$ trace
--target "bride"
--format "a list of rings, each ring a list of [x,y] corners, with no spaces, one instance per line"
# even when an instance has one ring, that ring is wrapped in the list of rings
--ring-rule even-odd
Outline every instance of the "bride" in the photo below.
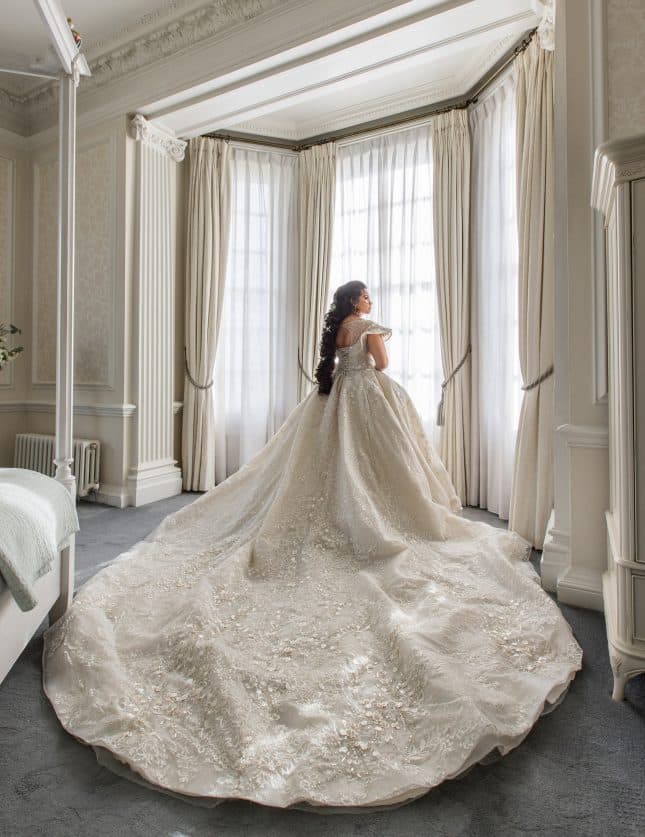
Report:
[[[459,516],[461,505],[442,462],[425,437],[419,417],[406,391],[384,372],[391,330],[366,318],[372,306],[364,283],[351,281],[337,289],[322,334],[316,389],[300,402],[262,450],[228,479],[162,522],[156,530],[85,584],[67,614],[45,633],[44,688],[63,726],[73,735],[159,789],[208,800],[242,798],[273,806],[379,807],[409,800],[478,763],[517,747],[541,715],[560,700],[581,664],[581,651],[559,609],[543,590],[529,561],[530,545],[517,534]]]

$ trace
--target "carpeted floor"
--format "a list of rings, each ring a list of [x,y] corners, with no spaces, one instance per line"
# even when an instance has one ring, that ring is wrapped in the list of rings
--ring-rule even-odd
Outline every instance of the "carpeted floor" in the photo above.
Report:
[[[563,610],[585,652],[584,664],[562,705],[541,719],[523,743],[503,759],[486,767],[477,766],[463,778],[445,783],[421,798],[399,809],[367,814],[327,815],[270,809],[244,802],[227,802],[215,808],[199,808],[124,780],[98,765],[92,750],[64,733],[41,689],[41,636],[35,637],[0,688],[0,835],[10,837],[193,837],[208,835],[313,837],[355,835],[363,837],[518,837],[529,834],[595,837],[645,835],[645,676],[630,681],[625,702],[618,704],[610,699],[611,680],[602,614],[563,606]],[[83,584],[93,573],[150,532],[164,516],[195,498],[187,494],[143,508],[120,510],[84,503],[79,508],[82,528],[77,541],[77,584]],[[471,508],[465,514],[499,525],[497,517]]]

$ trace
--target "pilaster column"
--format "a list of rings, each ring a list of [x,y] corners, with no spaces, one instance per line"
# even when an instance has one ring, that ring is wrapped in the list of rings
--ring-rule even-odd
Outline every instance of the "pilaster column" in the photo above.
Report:
[[[132,378],[136,411],[132,431],[130,464],[128,482],[131,505],[137,506],[179,494],[182,489],[182,477],[173,455],[173,353],[176,216],[176,164],[183,159],[186,143],[163,132],[140,115],[135,115],[130,124],[131,133],[136,142],[133,327]]]
[[[555,254],[555,365],[554,508],[547,531],[541,563],[542,584],[563,603],[602,610],[602,575],[607,563],[605,512],[608,506],[608,420],[605,390],[604,267],[601,244],[595,235],[598,225],[591,206],[591,185],[594,148],[602,138],[606,98],[604,78],[604,0],[571,0],[556,3],[555,40],[555,181],[556,185]]]

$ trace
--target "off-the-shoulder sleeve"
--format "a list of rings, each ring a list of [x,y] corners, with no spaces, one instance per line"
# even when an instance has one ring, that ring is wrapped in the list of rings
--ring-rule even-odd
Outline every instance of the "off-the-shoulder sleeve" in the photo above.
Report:
[[[381,325],[370,320],[369,323],[366,327],[362,333],[361,337],[362,337],[368,334],[378,334],[382,335],[384,340],[388,340],[392,335],[392,329]]]

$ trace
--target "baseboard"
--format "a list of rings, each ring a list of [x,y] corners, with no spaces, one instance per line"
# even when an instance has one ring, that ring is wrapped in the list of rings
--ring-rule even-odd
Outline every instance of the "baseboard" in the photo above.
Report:
[[[178,495],[182,492],[182,471],[175,465],[173,459],[172,464],[164,463],[147,468],[131,469],[127,480],[129,497],[129,504],[136,507]]]
[[[92,499],[87,502],[95,501],[99,503],[118,508],[126,508],[129,504],[129,491],[127,486],[113,485],[105,484],[101,483],[98,491],[92,493]]]
[[[540,564],[541,583],[544,589],[550,592],[556,592],[558,588],[558,581],[564,574],[570,566],[570,541],[568,533],[557,529],[553,526],[554,516],[553,510],[547,528]]]
[[[604,608],[602,585],[602,571],[588,568],[573,568],[569,567],[557,580],[557,600],[562,603],[603,612]]]

